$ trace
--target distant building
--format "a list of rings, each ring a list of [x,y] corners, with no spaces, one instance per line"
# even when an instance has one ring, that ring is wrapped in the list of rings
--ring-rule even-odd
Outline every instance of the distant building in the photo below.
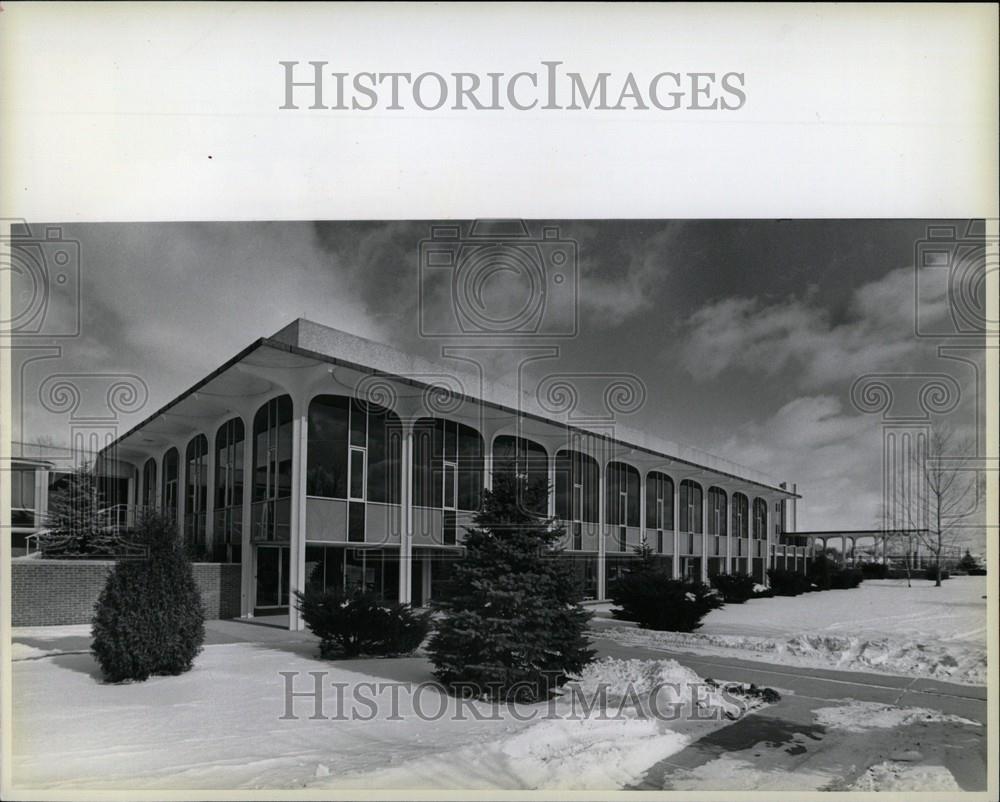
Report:
[[[65,484],[67,475],[84,462],[94,462],[96,455],[79,452],[64,446],[14,441],[11,445],[11,544],[12,556],[21,556],[33,549],[32,538],[45,528],[51,494]],[[128,482],[118,477],[100,477],[99,488],[106,508],[123,505],[127,498]]]

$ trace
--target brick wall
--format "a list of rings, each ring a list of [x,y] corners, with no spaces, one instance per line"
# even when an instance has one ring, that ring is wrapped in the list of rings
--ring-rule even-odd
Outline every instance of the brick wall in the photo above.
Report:
[[[109,561],[83,561],[27,559],[11,561],[12,626],[39,626],[90,623],[94,605],[104,585],[108,572],[114,563]],[[201,593],[207,620],[239,617],[241,572],[239,564],[197,563],[193,566],[195,579]]]

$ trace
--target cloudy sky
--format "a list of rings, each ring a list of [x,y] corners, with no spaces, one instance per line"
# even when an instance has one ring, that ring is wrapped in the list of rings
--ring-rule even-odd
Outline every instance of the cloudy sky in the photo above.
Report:
[[[918,221],[533,221],[527,226],[536,237],[546,225],[576,244],[578,257],[561,297],[549,296],[541,325],[562,329],[577,311],[578,333],[568,338],[529,337],[488,357],[488,369],[495,378],[513,382],[521,347],[558,344],[559,358],[534,363],[530,381],[550,372],[632,373],[648,388],[645,406],[623,421],[796,483],[804,498],[799,508],[799,529],[867,528],[875,524],[881,491],[882,435],[880,414],[864,414],[851,405],[851,385],[866,373],[947,374],[961,387],[961,401],[946,417],[955,426],[971,432],[975,426],[976,367],[938,352],[943,340],[914,333],[952,330],[944,270],[914,271],[914,252],[929,226]],[[40,407],[37,387],[51,374],[120,373],[140,375],[150,389],[145,406],[121,422],[124,431],[260,336],[269,335],[300,316],[434,358],[445,341],[421,336],[420,321],[438,326],[451,299],[419,264],[419,242],[429,236],[429,222],[247,222],[63,225],[62,238],[79,242],[80,337],[24,339],[15,359],[16,439],[66,441],[67,418]],[[527,292],[521,276],[501,272],[487,282],[484,301],[500,314],[517,310]],[[76,306],[71,285],[53,295],[41,333],[72,327]],[[15,310],[25,291],[15,275]],[[977,362],[981,351],[949,352]],[[600,409],[600,394],[583,401]]]

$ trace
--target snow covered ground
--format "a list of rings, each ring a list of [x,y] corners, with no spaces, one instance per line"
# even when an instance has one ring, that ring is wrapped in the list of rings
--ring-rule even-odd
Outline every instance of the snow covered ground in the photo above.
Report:
[[[728,605],[710,613],[696,633],[665,633],[618,626],[607,620],[597,622],[596,633],[624,644],[666,648],[759,660],[782,664],[876,672],[934,678],[964,684],[985,685],[987,681],[986,650],[986,577],[956,577],[945,581],[939,589],[926,580],[913,580],[913,587],[907,587],[905,580],[867,580],[857,589],[828,591],[797,596],[752,600],[742,605]]]
[[[320,661],[313,642],[262,645],[245,643],[208,645],[187,674],[122,685],[103,684],[93,659],[86,653],[24,654],[14,664],[13,770],[17,786],[71,789],[232,788],[392,788],[615,789],[639,779],[649,766],[681,749],[708,726],[722,726],[733,702],[704,689],[695,673],[672,661],[600,661],[587,669],[576,684],[556,702],[507,708],[445,696],[432,682],[429,663],[423,658]],[[677,721],[640,715],[656,683],[669,683],[679,706]],[[278,672],[297,672],[291,690],[312,691],[316,671],[325,690],[317,719],[315,697],[299,697],[287,718],[286,678]],[[582,706],[600,684],[607,690],[607,705],[588,711]],[[694,708],[712,723],[689,724]],[[348,689],[339,700],[332,682]],[[364,700],[354,694],[363,685]]]

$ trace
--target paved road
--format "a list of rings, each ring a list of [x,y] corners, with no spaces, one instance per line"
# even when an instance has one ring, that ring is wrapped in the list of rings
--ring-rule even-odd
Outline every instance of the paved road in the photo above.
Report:
[[[705,678],[754,683],[781,691],[782,701],[707,735],[651,769],[637,789],[726,790],[718,784],[731,781],[733,790],[748,782],[766,782],[767,790],[796,790],[845,788],[870,766],[890,759],[948,768],[964,790],[986,790],[986,688],[879,674],[784,666],[761,662],[623,645],[597,637],[592,641],[600,656],[647,659],[673,658]],[[861,734],[832,731],[816,724],[814,709],[844,704],[851,700],[927,708],[979,722],[981,726],[944,722],[921,722],[893,729],[873,729]]]

